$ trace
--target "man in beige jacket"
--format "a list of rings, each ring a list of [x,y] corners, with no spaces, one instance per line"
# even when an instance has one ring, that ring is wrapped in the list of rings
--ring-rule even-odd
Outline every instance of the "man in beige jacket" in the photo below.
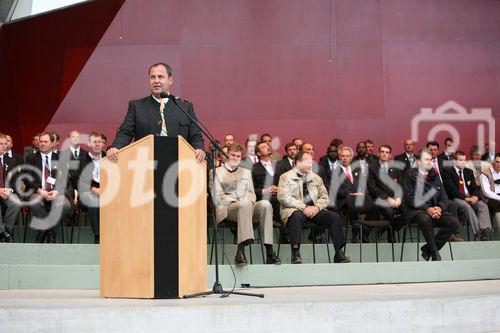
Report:
[[[216,168],[215,184],[212,183],[212,178],[210,175],[210,188],[216,209],[216,222],[218,223],[226,219],[237,223],[237,242],[238,246],[235,261],[235,265],[245,265],[247,262],[245,254],[245,246],[251,244],[254,238],[253,227],[253,221],[258,221],[262,239],[265,246],[267,255],[266,264],[279,264],[282,262],[273,251],[273,211],[271,203],[266,200],[261,200],[256,202],[256,196],[253,184],[251,171],[245,168],[239,166],[244,148],[238,144],[233,144],[228,147],[228,160],[223,164]]]
[[[307,221],[314,223],[320,229],[328,229],[331,238],[336,252],[334,259],[334,263],[345,263],[350,262],[350,258],[345,255],[342,250],[346,243],[339,215],[337,213],[327,210],[329,199],[327,191],[321,178],[316,174],[312,172],[313,159],[311,154],[304,152],[299,152],[296,157],[295,167],[291,170],[281,175],[278,187],[278,199],[281,204],[280,214],[283,222],[287,225],[290,231],[290,242],[292,250],[292,263],[297,264],[301,263],[300,250],[301,237],[303,224]]]

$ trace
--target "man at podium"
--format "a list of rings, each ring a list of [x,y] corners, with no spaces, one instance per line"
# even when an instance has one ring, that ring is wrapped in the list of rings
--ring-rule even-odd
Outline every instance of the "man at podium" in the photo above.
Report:
[[[180,108],[181,106],[193,119],[197,120],[192,103],[181,99],[177,98],[175,102],[168,98],[162,98],[160,95],[164,93],[170,94],[169,90],[173,82],[173,70],[168,64],[162,63],[157,63],[150,66],[149,71],[149,83],[151,95],[145,97],[140,99],[130,101],[127,113],[116,135],[112,145],[107,151],[107,156],[111,161],[116,162],[118,150],[128,145],[134,140],[140,139],[150,134],[162,136],[175,136],[180,135],[186,139],[191,146],[196,150],[195,155],[198,162],[203,161],[205,157],[203,136],[196,125]]]

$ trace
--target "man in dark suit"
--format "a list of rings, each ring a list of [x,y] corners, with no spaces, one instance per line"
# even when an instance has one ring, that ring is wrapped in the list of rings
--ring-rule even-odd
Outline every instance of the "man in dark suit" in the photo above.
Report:
[[[444,160],[438,155],[439,149],[439,143],[435,141],[429,141],[426,145],[427,150],[431,155],[431,163],[433,168],[441,182],[443,182],[442,174],[444,169],[453,166],[453,162],[449,160]],[[458,218],[458,213],[463,214],[464,212],[462,208],[457,205],[454,201],[448,199],[448,211]],[[459,234],[453,234],[450,239],[453,241],[463,241]]]
[[[417,165],[418,158],[414,153],[415,142],[411,139],[407,139],[404,143],[404,148],[405,152],[399,155],[395,156],[394,160],[399,161],[405,163],[405,169],[402,171],[405,172],[410,169],[416,167]]]
[[[38,148],[39,140],[40,133],[36,133],[32,138],[32,145],[30,146],[24,147],[23,156],[23,160],[25,163],[29,155],[34,154],[37,152],[38,152]]]
[[[447,137],[444,141],[444,148],[442,153],[438,156],[441,160],[446,161],[451,161],[453,160],[454,146],[454,142],[452,138]]]
[[[327,150],[327,154],[323,156],[319,159],[319,171],[318,175],[323,179],[324,184],[328,191],[331,183],[331,178],[332,172],[338,168],[340,164],[338,157],[338,152],[339,146],[334,144],[330,144]]]
[[[366,151],[366,158],[368,161],[369,162],[378,160],[379,158],[378,156],[374,154],[374,143],[371,139],[367,139],[363,142],[365,143]]]
[[[70,159],[73,160],[79,160],[80,156],[85,156],[88,152],[80,146],[80,134],[78,131],[74,130],[69,133],[69,148],[67,148],[70,155]]]
[[[20,204],[19,199],[14,191],[15,186],[11,180],[12,171],[16,169],[17,164],[15,160],[6,154],[7,144],[7,140],[6,135],[0,133],[0,210],[0,242],[13,242],[13,228],[20,209]],[[5,210],[5,214],[1,212]]]
[[[12,158],[15,164],[17,165],[21,165],[23,162],[23,157],[19,154],[13,151],[12,152],[13,145],[13,141],[11,136],[6,134],[5,136],[7,141],[7,149],[5,153],[7,155],[11,158]]]
[[[332,186],[330,189],[329,198],[335,203],[335,207],[348,215],[351,222],[359,219],[359,214],[367,214],[370,219],[375,217],[376,212],[372,198],[367,192],[367,180],[368,174],[363,174],[359,161],[353,162],[353,151],[350,147],[344,146],[339,150],[339,157],[341,162],[340,166],[336,171],[332,173]],[[352,227],[352,242],[355,243],[359,242],[359,227]],[[367,228],[363,230],[363,243],[368,243],[370,230]]]
[[[80,161],[78,189],[80,203],[86,207],[94,236],[94,241],[97,245],[99,242],[99,200],[101,191],[100,190],[100,161],[104,156],[102,138],[100,133],[94,132],[89,133],[89,151],[84,155],[80,156]]]
[[[423,258],[428,261],[431,257],[433,261],[441,261],[439,251],[446,243],[453,234],[458,232],[460,226],[458,220],[448,210],[448,199],[443,186],[433,166],[431,154],[426,149],[421,152],[419,166],[418,168],[409,170],[404,180],[404,184],[403,189],[404,193],[402,209],[407,223],[414,222],[418,224],[427,243],[421,249]],[[435,224],[441,228],[435,236],[433,228]]]
[[[465,167],[466,162],[467,164],[465,153],[461,151],[456,151],[453,156],[453,160],[454,166],[444,170],[443,175],[443,183],[449,199],[453,200],[458,206],[464,209],[465,215],[471,226],[474,233],[483,241],[488,240],[491,233],[492,228],[488,206],[480,200],[480,191],[476,183],[473,171]]]
[[[280,176],[284,173],[292,169],[295,163],[295,158],[298,152],[298,146],[294,142],[290,142],[286,144],[285,149],[287,155],[280,161],[279,160],[276,164],[273,184],[276,186],[278,185]]]
[[[272,150],[269,144],[265,142],[261,142],[257,144],[256,151],[259,161],[253,165],[252,172],[252,178],[257,201],[266,200],[271,203],[273,210],[273,219],[276,221],[280,221],[279,212],[279,203],[277,199],[277,186],[273,185],[273,179],[275,172],[275,163],[271,160]]]
[[[27,181],[27,193],[32,193],[29,199],[30,208],[33,215],[33,219],[30,226],[40,231],[37,236],[37,241],[55,243],[56,241],[56,226],[68,213],[71,207],[68,198],[64,195],[71,190],[71,187],[77,185],[71,183],[69,171],[67,168],[67,161],[60,161],[58,154],[53,152],[54,144],[49,133],[46,132],[39,135],[39,152],[28,157],[27,163],[34,168],[38,172],[31,172],[31,181]]]
[[[385,220],[389,221],[393,230],[399,230],[402,226],[399,220],[394,218],[397,210],[398,212],[402,201],[403,194],[401,185],[401,172],[404,167],[403,163],[390,160],[392,149],[389,145],[382,145],[379,149],[379,160],[370,162],[369,173],[367,186],[370,193],[379,212],[383,215]],[[390,234],[388,229],[388,234],[387,238],[389,242],[395,242],[394,235]]]
[[[162,98],[160,94],[165,93],[170,94],[169,90],[173,82],[173,70],[169,65],[162,63],[152,64],[149,70],[149,82],[151,95],[140,99],[129,101],[128,111],[115,137],[113,144],[107,151],[107,155],[111,161],[116,161],[118,150],[130,144],[134,139],[137,140],[151,134],[155,135],[176,137],[178,135],[184,137],[195,150],[196,159],[200,162],[205,159],[204,144],[202,134],[194,122],[189,119],[180,109],[181,106],[196,121],[196,117],[192,103],[181,99],[175,99],[179,106],[169,98]]]

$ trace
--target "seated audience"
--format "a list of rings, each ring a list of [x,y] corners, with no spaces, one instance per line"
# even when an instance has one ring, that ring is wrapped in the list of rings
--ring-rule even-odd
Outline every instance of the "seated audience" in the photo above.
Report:
[[[80,165],[78,188],[79,198],[82,205],[86,207],[88,215],[94,235],[94,240],[95,244],[99,244],[99,222],[100,224],[99,213],[100,183],[100,162],[102,158],[106,156],[103,150],[102,138],[100,133],[94,132],[89,133],[89,151],[79,157]]]
[[[382,214],[384,219],[390,222],[392,230],[399,230],[402,226],[401,222],[395,218],[396,211],[398,211],[401,204],[403,195],[400,183],[402,178],[401,173],[404,167],[402,162],[396,162],[391,160],[391,156],[392,148],[388,145],[382,145],[379,149],[379,160],[371,162],[369,167],[368,190],[373,199],[378,211]],[[388,234],[387,238],[389,242],[395,242],[395,237],[387,229]]]
[[[320,228],[327,228],[335,249],[334,263],[345,263],[350,262],[350,258],[345,255],[342,250],[345,244],[345,239],[340,218],[338,214],[326,209],[329,201],[328,195],[325,187],[320,177],[312,172],[312,157],[309,153],[299,152],[296,157],[296,163],[293,169],[281,175],[278,187],[278,199],[281,205],[280,215],[283,221],[288,227],[290,232],[290,240],[292,255],[292,264],[301,264],[300,248],[303,224],[307,221],[314,223]]]
[[[295,163],[295,158],[298,152],[298,148],[296,144],[292,142],[288,143],[287,143],[285,147],[286,155],[282,160],[277,162],[275,172],[273,184],[277,186],[279,181],[279,177],[284,173],[292,169]]]
[[[443,174],[443,184],[449,199],[454,200],[455,203],[464,210],[466,217],[470,224],[474,234],[478,236],[483,241],[488,240],[492,229],[488,207],[484,202],[480,201],[480,191],[476,184],[472,170],[465,168],[466,160],[465,153],[458,151],[453,154],[453,162],[454,166],[450,168],[445,168]]]
[[[470,160],[466,163],[465,167],[470,169],[473,172],[476,183],[480,189],[481,185],[480,177],[484,170],[486,170],[490,168],[491,164],[485,161],[481,161],[481,154],[478,145],[473,145],[470,149]]]
[[[275,164],[271,159],[272,150],[267,142],[261,142],[257,144],[256,153],[260,161],[253,165],[252,172],[252,178],[257,201],[266,200],[270,202],[273,208],[273,220],[280,221],[279,212],[279,203],[277,199],[277,186],[273,185],[273,180],[275,173]]]
[[[7,139],[5,134],[0,133],[0,242],[6,242],[10,243],[14,241],[13,234],[14,225],[20,210],[20,201],[16,193],[14,193],[15,189],[15,184],[13,184],[11,176],[13,172],[18,164],[19,163],[6,154],[7,146]]]
[[[421,247],[421,255],[427,261],[432,258],[433,262],[441,260],[439,251],[450,238],[452,234],[457,233],[460,227],[459,222],[448,210],[448,199],[443,186],[433,166],[432,157],[429,151],[426,149],[421,152],[419,164],[418,168],[409,170],[404,180],[404,184],[403,189],[404,193],[402,209],[407,223],[416,223],[421,230],[426,241],[425,245]],[[439,226],[440,230],[434,235],[434,226]]]
[[[413,168],[417,166],[418,157],[414,153],[415,142],[411,139],[407,139],[404,143],[404,148],[405,152],[399,155],[395,156],[394,160],[399,161],[405,163],[405,169],[403,170],[403,174],[408,170]]]
[[[247,260],[245,254],[245,247],[251,244],[254,238],[253,227],[253,221],[258,221],[263,243],[266,249],[267,258],[266,264],[280,264],[281,260],[276,255],[273,251],[273,214],[271,202],[264,200],[256,201],[251,171],[241,167],[237,167],[240,163],[243,149],[240,145],[234,144],[228,147],[228,151],[229,159],[221,166],[216,169],[215,183],[214,184],[210,175],[210,185],[209,185],[216,208],[216,224],[226,219],[237,223],[237,252],[234,261],[236,265],[247,265]]]

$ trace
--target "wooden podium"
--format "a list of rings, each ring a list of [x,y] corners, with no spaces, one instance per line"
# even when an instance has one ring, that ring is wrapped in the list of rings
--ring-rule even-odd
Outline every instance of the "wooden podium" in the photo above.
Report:
[[[206,162],[197,163],[194,156],[194,149],[181,137],[157,137],[150,135],[120,150],[117,164],[105,159],[101,161],[100,240],[100,296],[105,297],[144,298],[179,298],[189,294],[207,291],[207,277],[206,174]]]

